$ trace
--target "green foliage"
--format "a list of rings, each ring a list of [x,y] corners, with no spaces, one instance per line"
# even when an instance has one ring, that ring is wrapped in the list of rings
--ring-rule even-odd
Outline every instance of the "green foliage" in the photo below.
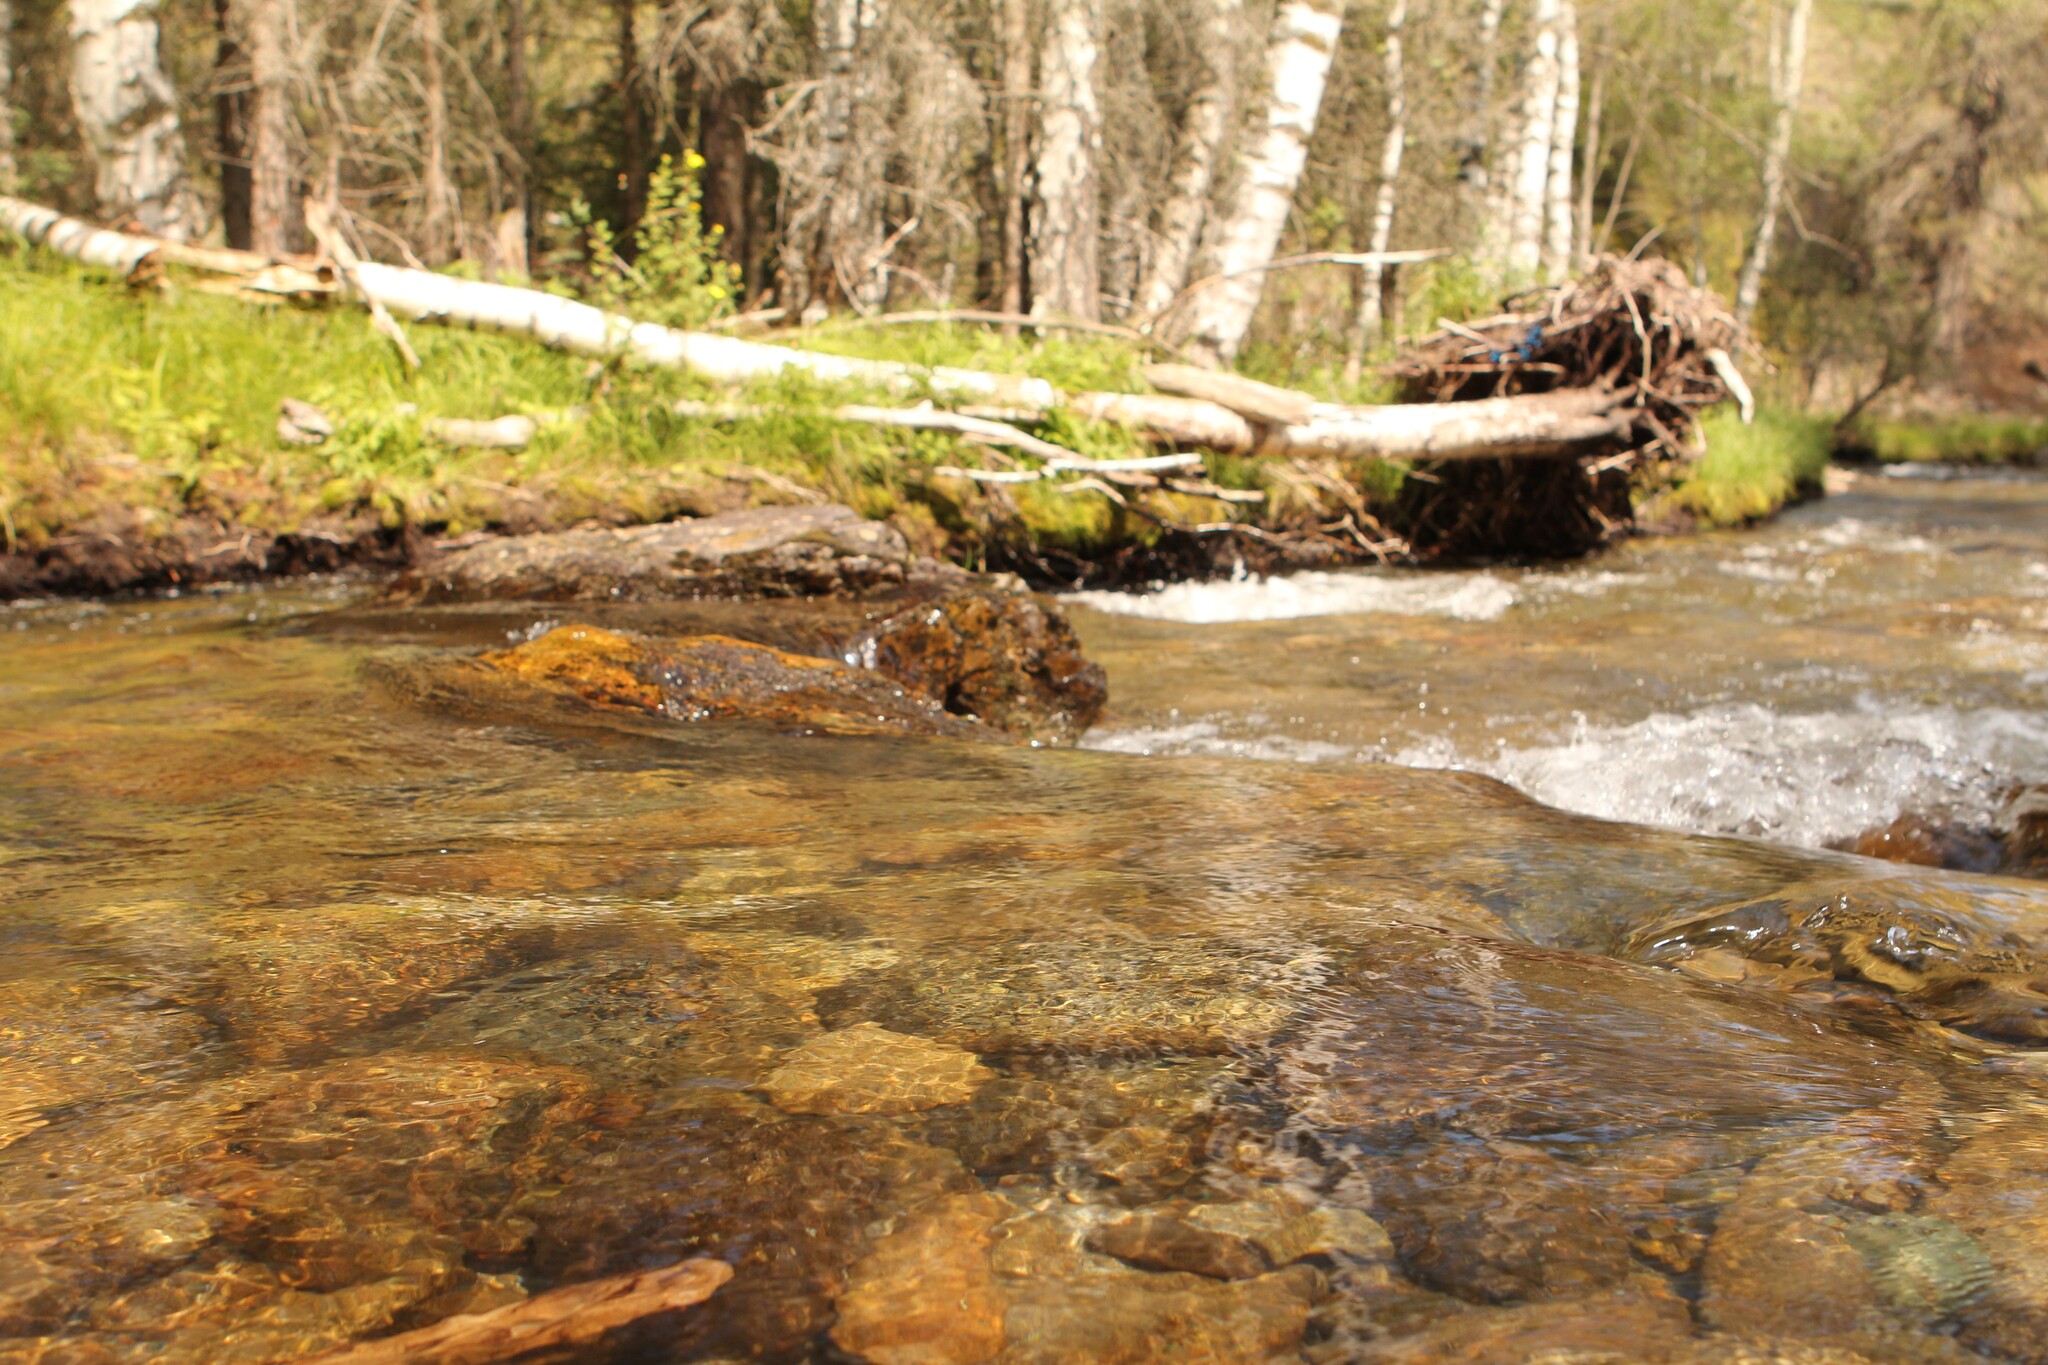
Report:
[[[1672,495],[1676,503],[1711,525],[1737,525],[1772,514],[1802,493],[1819,487],[1828,463],[1830,430],[1827,420],[1773,408],[1760,408],[1753,423],[1745,426],[1733,410],[1725,406],[1710,414],[1701,425],[1707,451]]]
[[[691,329],[731,312],[740,288],[739,271],[717,254],[722,227],[705,228],[701,212],[702,193],[697,174],[705,164],[699,153],[689,151],[679,167],[673,158],[665,155],[651,176],[646,209],[633,234],[635,251],[629,263],[620,252],[616,230],[580,199],[571,206],[570,219],[585,232],[591,276],[588,299],[598,305],[642,320]]]
[[[1867,454],[1882,463],[1943,462],[1992,464],[2029,461],[2048,447],[2048,419],[1967,414],[1943,418],[1860,420],[1842,442],[1843,447]]]

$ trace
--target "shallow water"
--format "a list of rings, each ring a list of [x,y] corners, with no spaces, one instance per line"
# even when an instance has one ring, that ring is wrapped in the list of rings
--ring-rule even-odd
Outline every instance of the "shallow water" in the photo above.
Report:
[[[1333,616],[1239,625],[1089,618],[1110,665],[1122,731],[1208,723],[1218,745],[1329,744],[1322,764],[782,735],[743,726],[446,714],[386,686],[390,661],[474,641],[440,619],[334,618],[343,588],[253,592],[119,606],[19,606],[0,624],[0,1360],[272,1362],[587,1280],[703,1254],[737,1269],[712,1300],[549,1359],[662,1361],[2035,1360],[2048,1333],[2048,1074],[2032,1049],[2047,1032],[2048,886],[1904,869],[1824,852],[1604,822],[1541,806],[1484,777],[1359,763],[1355,755],[1483,735],[1529,751],[1577,698],[1589,732],[1724,707],[1888,716],[2028,709],[2032,552],[2011,516],[1934,485],[1846,500],[1754,537],[1651,546],[1578,570],[1494,575],[1516,598],[1494,618]],[[1946,512],[1974,514],[2001,592],[1970,576]],[[1655,582],[1687,623],[1658,635]]]

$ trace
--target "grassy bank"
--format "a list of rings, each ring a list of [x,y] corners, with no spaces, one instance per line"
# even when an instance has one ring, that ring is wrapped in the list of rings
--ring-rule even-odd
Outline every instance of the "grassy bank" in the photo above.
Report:
[[[1474,465],[1411,482],[1404,467],[1387,463],[1210,458],[1214,483],[1264,495],[1255,507],[1158,489],[1120,502],[1098,491],[1048,483],[990,486],[935,474],[937,465],[984,463],[990,453],[943,436],[832,421],[831,405],[881,396],[787,379],[737,396],[678,372],[601,364],[513,339],[428,326],[409,329],[424,368],[410,376],[360,313],[224,298],[189,278],[143,292],[39,253],[0,251],[0,547],[20,557],[73,543],[165,547],[166,565],[202,543],[231,557],[267,537],[315,537],[332,544],[645,521],[772,501],[822,497],[895,521],[922,549],[969,564],[1018,568],[1045,580],[1124,580],[1199,569],[1216,550],[1258,568],[1270,538],[1198,536],[1173,529],[1255,518],[1261,529],[1315,536],[1331,563],[1364,556],[1363,539],[1443,516],[1444,498],[1527,497],[1528,490]],[[805,345],[850,355],[1041,376],[1066,389],[1139,389],[1143,350],[1115,339],[1007,337],[988,327],[881,327],[848,322],[806,332]],[[1768,513],[1818,476],[1804,424],[1772,417],[1749,429],[1715,418],[1706,460],[1678,490],[1649,488],[1709,522],[1735,522]],[[574,409],[578,418],[544,424],[533,445],[516,452],[443,449],[429,438],[428,419],[557,414]],[[1134,435],[1054,415],[1043,434],[1086,455],[1110,457],[1142,453]],[[278,404],[288,397],[316,405],[334,421],[333,436],[310,447],[279,439]],[[678,400],[736,398],[765,415],[727,423],[678,415]],[[1505,552],[1549,553],[1541,537],[1502,537]],[[1627,518],[1627,489],[1608,513]]]
[[[1819,493],[1829,460],[1830,426],[1828,419],[1769,407],[1758,410],[1752,423],[1744,424],[1733,410],[1724,407],[1708,415],[1701,427],[1706,452],[1668,495],[1668,504],[1710,526],[1738,526],[1766,517],[1796,500]]]
[[[1842,434],[1838,448],[1843,457],[1885,463],[2033,464],[2048,458],[2048,418],[1981,414],[1964,414],[1941,417],[1861,418]]]

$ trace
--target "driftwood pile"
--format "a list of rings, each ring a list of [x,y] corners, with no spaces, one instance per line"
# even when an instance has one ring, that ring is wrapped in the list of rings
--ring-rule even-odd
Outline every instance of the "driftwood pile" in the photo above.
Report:
[[[290,259],[179,245],[97,227],[0,195],[0,226],[31,243],[151,283],[167,263],[217,276],[203,288],[364,306],[410,368],[419,366],[403,328],[423,322],[493,330],[577,353],[680,369],[729,385],[792,372],[899,396],[899,407],[850,404],[832,410],[835,420],[950,433],[986,457],[933,471],[1006,502],[1001,486],[1055,479],[1064,493],[1097,493],[1190,543],[1221,537],[1257,543],[1266,562],[1338,562],[1363,557],[1579,553],[1630,523],[1629,470],[1643,457],[1683,459],[1698,410],[1732,395],[1749,404],[1729,353],[1740,333],[1725,308],[1664,263],[1603,259],[1583,281],[1510,299],[1512,311],[1420,340],[1394,368],[1411,402],[1379,405],[1329,404],[1305,394],[1180,364],[1145,367],[1152,393],[1063,393],[1041,378],[857,359],[635,320],[548,293],[358,260],[334,222],[309,205],[324,252]],[[1058,411],[1130,429],[1162,454],[1123,460],[1089,460],[1032,432]],[[430,435],[447,445],[521,446],[546,422],[580,420],[576,411],[429,420]],[[1402,460],[1419,466],[1392,517],[1375,517],[1350,475],[1361,461]],[[1215,485],[1200,452],[1261,458],[1274,494]],[[1211,502],[1218,515],[1190,521],[1135,497],[1155,490]],[[756,411],[743,403],[688,404],[704,421],[738,420]]]
[[[1418,548],[1435,554],[1512,553],[1547,556],[1575,554],[1604,542],[1629,523],[1631,482],[1690,462],[1698,450],[1697,424],[1704,410],[1733,399],[1747,421],[1755,401],[1731,355],[1743,344],[1742,330],[1719,296],[1690,282],[1673,262],[1606,256],[1575,281],[1510,296],[1498,315],[1461,324],[1439,319],[1439,330],[1412,343],[1389,369],[1408,402],[1442,404],[1568,393],[1614,393],[1630,429],[1606,451],[1580,463],[1576,478],[1523,461],[1439,471],[1441,480],[1411,488],[1399,518]]]

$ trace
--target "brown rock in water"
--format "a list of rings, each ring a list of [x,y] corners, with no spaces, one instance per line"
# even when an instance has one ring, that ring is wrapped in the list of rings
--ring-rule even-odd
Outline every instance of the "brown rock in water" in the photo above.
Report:
[[[1600,1298],[1564,1300],[1460,1313],[1417,1333],[1389,1341],[1365,1343],[1349,1359],[1381,1365],[1524,1365],[1537,1361],[1593,1365],[1690,1365],[1698,1358],[1685,1303],[1674,1295],[1631,1287]]]
[[[984,739],[1001,738],[1001,732],[955,715],[878,674],[832,661],[791,654],[718,635],[659,642],[584,626],[562,626],[516,648],[484,655],[474,667],[500,678],[533,684],[600,710],[635,711],[684,721],[747,720],[799,731],[852,735],[912,734]],[[461,693],[465,669],[441,674],[441,686]],[[471,691],[488,696],[487,680]]]
[[[902,1114],[965,1102],[995,1074],[964,1050],[865,1023],[827,1034],[793,1052],[762,1081],[762,1088],[783,1112],[803,1114],[859,1113]]]
[[[1985,896],[1936,881],[1897,877],[1805,883],[1675,923],[1653,925],[1637,934],[1627,956],[1676,967],[1701,954],[1734,952],[1746,958],[1803,973],[1861,983],[1885,993],[1903,1012],[1996,1040],[2018,1042],[2048,1041],[2048,959],[2017,944]]]
[[[988,1256],[994,1226],[1015,1211],[1006,1201],[989,1194],[952,1195],[908,1218],[896,1231],[880,1239],[872,1251],[849,1271],[846,1290],[835,1303],[838,1318],[829,1335],[838,1347],[875,1365],[973,1365],[993,1359],[1005,1346],[1003,1301]]]
[[[1870,831],[1859,837],[1851,850],[1860,856],[1911,865],[1939,867],[1948,865],[1948,854],[1943,845],[1942,832],[1928,821],[1912,815],[1902,815],[1888,826]]]
[[[1940,1189],[1927,1200],[1923,1210],[1964,1234],[1977,1255],[1950,1256],[1962,1341],[1995,1357],[2032,1361],[2043,1359],[2043,1344],[2048,1342],[2048,1128],[2036,1112],[2020,1111],[1962,1143],[1939,1172]]]
[[[1142,1209],[1107,1220],[1089,1233],[1087,1246],[1140,1269],[1185,1272],[1222,1280],[1252,1279],[1272,1269],[1265,1254],[1251,1241],[1235,1234],[1202,1228],[1189,1220],[1187,1205],[1178,1203]]]
[[[867,521],[849,507],[828,505],[758,508],[704,518],[623,529],[580,530],[489,541],[448,554],[407,574],[392,588],[391,597],[417,603],[490,600],[656,600],[699,597],[781,597],[861,594],[906,580],[914,559],[901,535],[884,523]]]
[[[993,582],[967,590],[955,590],[907,607],[876,623],[847,646],[845,654],[957,714],[971,715],[1008,732],[1043,742],[1071,742],[1097,718],[1108,698],[1102,668],[1089,662],[1065,617],[1013,582]]]

